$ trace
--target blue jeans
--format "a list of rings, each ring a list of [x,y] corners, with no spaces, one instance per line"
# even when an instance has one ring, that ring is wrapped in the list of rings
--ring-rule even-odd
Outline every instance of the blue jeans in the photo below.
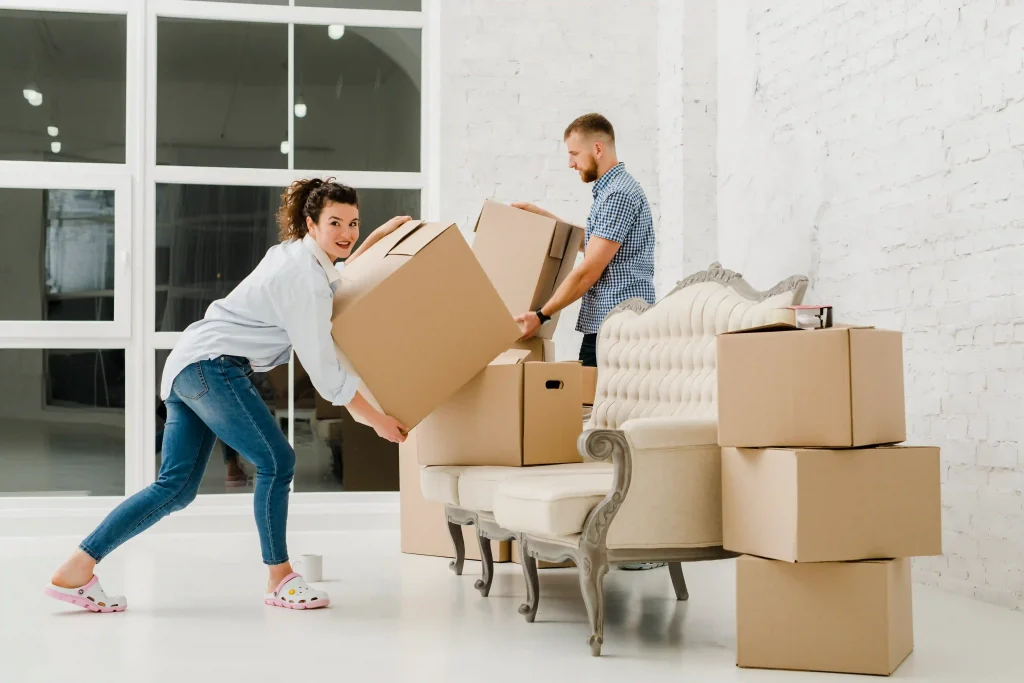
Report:
[[[254,508],[264,564],[275,565],[288,561],[286,534],[289,492],[295,466],[295,452],[249,378],[253,370],[245,358],[222,356],[214,360],[195,363],[184,369],[174,381],[170,397],[166,400],[167,416],[163,439],[161,468],[156,482],[122,502],[79,547],[98,562],[123,543],[144,531],[169,514],[182,509],[194,500],[218,437],[256,467]]]

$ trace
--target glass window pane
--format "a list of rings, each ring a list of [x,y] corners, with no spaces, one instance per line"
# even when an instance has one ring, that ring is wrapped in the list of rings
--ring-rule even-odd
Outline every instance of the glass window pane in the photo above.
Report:
[[[264,168],[287,168],[288,112],[287,83],[287,24],[208,21],[162,18],[158,20],[157,59],[157,163],[167,165]]]
[[[95,162],[125,163],[126,74],[126,20],[124,16],[0,10],[0,159],[30,161]]]
[[[225,296],[246,277],[264,256],[268,248],[279,241],[275,215],[283,188],[235,186],[174,185],[158,184],[156,190],[156,323],[158,331],[180,331],[201,318],[211,303]]]
[[[125,350],[17,349],[0,349],[0,495],[124,496],[125,435]]]
[[[158,331],[182,331],[190,324],[202,318],[211,303],[225,296],[253,270],[271,246],[278,243],[278,229],[275,216],[283,188],[235,186],[176,185],[158,184],[156,196],[156,326]],[[420,192],[416,190],[391,190],[372,189],[360,191],[360,216],[363,226],[362,237],[395,215],[418,215],[420,211]]]
[[[297,0],[295,4],[299,6],[357,9],[395,10],[402,11],[422,11],[422,0]]]
[[[420,30],[414,29],[368,28],[346,28],[340,37],[334,27],[296,25],[295,37],[295,168],[415,172],[420,170],[421,52]]]
[[[245,458],[218,439],[200,486],[200,494],[253,493],[255,469]],[[278,417],[278,424],[287,432],[287,409],[288,365],[276,367],[270,373],[253,373],[251,380],[270,411]],[[159,472],[162,461],[162,447],[166,410],[158,394],[155,398],[156,422],[156,472]],[[157,350],[156,355],[156,387],[160,385],[163,370],[170,350]]]
[[[0,250],[0,290],[9,294],[0,298],[0,320],[17,321],[114,321],[115,192],[111,190],[19,189],[0,188],[0,242],[18,247]]]

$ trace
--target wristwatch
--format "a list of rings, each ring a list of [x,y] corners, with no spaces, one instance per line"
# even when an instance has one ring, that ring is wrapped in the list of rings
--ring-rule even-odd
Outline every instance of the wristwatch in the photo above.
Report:
[[[546,315],[543,313],[541,307],[535,311],[535,313],[539,319],[541,324],[545,324],[547,322],[551,320],[551,316]]]

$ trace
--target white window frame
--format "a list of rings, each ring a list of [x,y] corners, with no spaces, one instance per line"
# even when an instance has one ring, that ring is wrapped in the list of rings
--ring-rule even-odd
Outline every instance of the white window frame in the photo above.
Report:
[[[79,338],[116,339],[127,342],[130,336],[132,277],[132,193],[130,177],[124,174],[111,174],[107,164],[70,164],[43,162],[0,162],[0,189],[19,189],[100,190],[114,192],[115,201],[114,216],[115,261],[114,266],[114,321],[22,321],[0,320],[0,336],[6,343],[35,344],[43,341]],[[74,166],[90,166],[95,171],[83,170]]]
[[[155,480],[155,412],[150,409],[156,396],[155,351],[172,348],[182,333],[155,331],[155,188],[157,183],[267,186],[284,187],[297,178],[330,174],[357,188],[420,190],[422,218],[437,221],[440,207],[440,0],[423,0],[420,12],[297,7],[294,0],[280,6],[194,0],[0,0],[0,10],[20,10],[80,14],[124,14],[127,24],[125,163],[103,164],[0,161],[0,187],[80,189],[111,189],[115,191],[115,247],[121,264],[115,274],[115,321],[107,322],[0,321],[0,348],[124,348],[126,356],[125,458],[125,495],[130,495]],[[294,144],[290,148],[288,169],[267,169],[160,166],[156,165],[156,74],[158,17],[277,23],[289,25],[289,109],[294,99],[294,25],[343,25],[357,27],[420,29],[421,33],[421,155],[419,172],[375,172],[294,168]],[[45,497],[36,499],[0,496],[0,511],[22,510],[29,516],[48,510],[80,511],[110,508],[121,497]],[[362,504],[392,500],[388,494],[298,492],[294,500],[315,505],[341,500]],[[251,494],[201,495],[196,507],[251,507]],[[294,143],[294,119],[289,110],[289,141]],[[289,407],[289,423],[294,426],[293,407]]]

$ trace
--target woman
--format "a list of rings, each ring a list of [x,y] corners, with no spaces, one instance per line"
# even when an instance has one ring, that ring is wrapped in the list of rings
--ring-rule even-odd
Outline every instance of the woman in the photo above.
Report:
[[[298,180],[284,193],[278,215],[282,243],[271,248],[253,271],[227,297],[212,304],[203,319],[188,327],[166,362],[161,384],[161,397],[168,408],[158,481],[119,504],[53,576],[47,595],[97,612],[121,612],[128,606],[124,597],[107,597],[93,573],[95,565],[119,546],[194,500],[217,437],[256,466],[254,509],[264,562],[270,569],[265,604],[292,609],[324,608],[330,602],[327,593],[310,588],[290,566],[286,544],[288,498],[295,465],[295,453],[248,376],[288,362],[293,347],[320,394],[372,426],[380,437],[396,443],[405,441],[405,426],[381,413],[356,391],[360,378],[345,372],[337,357],[331,333],[332,300],[339,281],[336,259],[353,259],[410,218],[396,217],[370,234],[358,250],[352,251],[359,237],[358,195],[354,189],[327,179]]]

